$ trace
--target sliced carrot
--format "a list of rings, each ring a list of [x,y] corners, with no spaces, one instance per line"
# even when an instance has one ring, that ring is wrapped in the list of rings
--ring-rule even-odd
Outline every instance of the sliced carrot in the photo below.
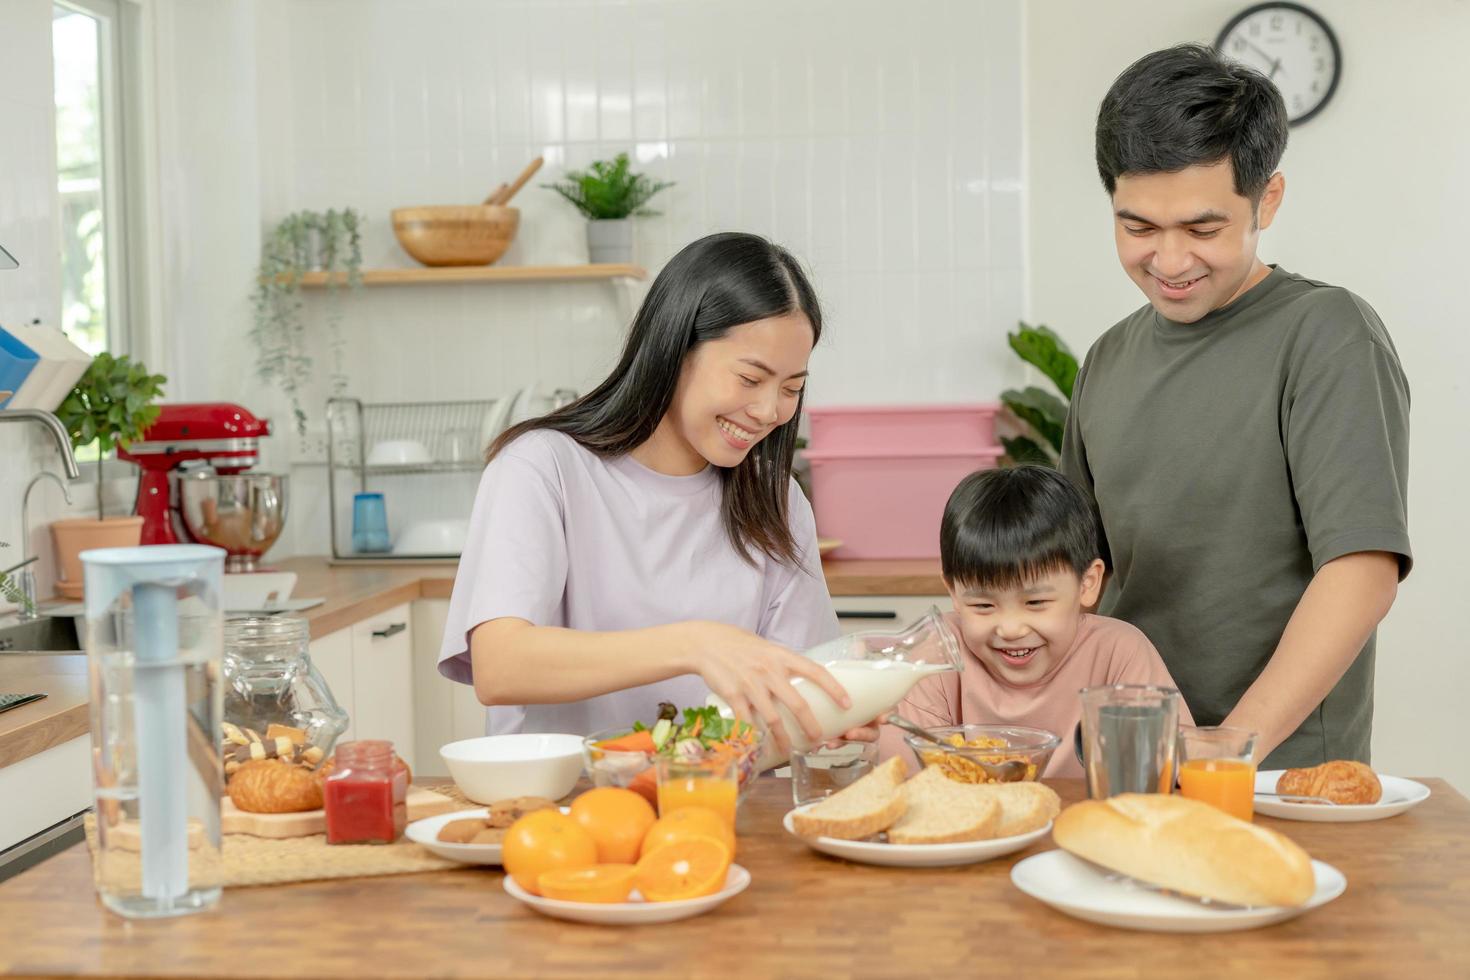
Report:
[[[644,730],[635,732],[616,738],[606,740],[596,743],[598,748],[608,751],[627,751],[652,753],[656,748],[650,731]]]

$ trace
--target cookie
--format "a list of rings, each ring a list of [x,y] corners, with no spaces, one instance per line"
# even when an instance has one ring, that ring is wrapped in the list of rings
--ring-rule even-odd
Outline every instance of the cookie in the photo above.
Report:
[[[486,829],[485,820],[478,818],[470,818],[451,821],[445,824],[438,833],[437,838],[440,842],[460,844],[473,842],[475,836]]]

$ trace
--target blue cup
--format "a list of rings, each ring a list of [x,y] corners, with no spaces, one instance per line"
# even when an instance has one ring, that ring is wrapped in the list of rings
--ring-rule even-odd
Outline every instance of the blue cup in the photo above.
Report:
[[[359,493],[354,495],[352,542],[353,550],[358,553],[386,553],[392,548],[387,525],[385,501],[383,493]]]

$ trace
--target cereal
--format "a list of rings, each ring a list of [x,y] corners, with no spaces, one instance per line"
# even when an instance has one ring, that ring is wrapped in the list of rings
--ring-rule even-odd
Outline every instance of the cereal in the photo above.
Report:
[[[922,751],[920,755],[925,765],[940,769],[953,781],[972,784],[1000,782],[981,763],[996,766],[1011,760],[1026,762],[1027,768],[1024,781],[1036,780],[1036,765],[1028,761],[1025,755],[1007,755],[1003,753],[963,755],[958,753],[938,751]],[[957,749],[1005,749],[1007,742],[1002,738],[978,738],[967,741],[958,732],[943,737],[946,743]]]

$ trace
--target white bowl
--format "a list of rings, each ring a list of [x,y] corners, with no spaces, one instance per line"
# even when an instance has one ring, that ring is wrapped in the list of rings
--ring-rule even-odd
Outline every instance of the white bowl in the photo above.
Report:
[[[469,521],[464,519],[448,519],[415,522],[400,533],[393,547],[393,553],[401,555],[461,555],[468,535]]]
[[[419,465],[431,463],[433,458],[428,449],[423,443],[416,440],[386,440],[375,443],[367,458],[367,466],[392,466]]]
[[[470,800],[487,805],[502,800],[522,796],[536,796],[558,801],[573,789],[582,772],[582,736],[569,734],[521,733],[472,738],[447,744],[439,750],[457,786]]]

